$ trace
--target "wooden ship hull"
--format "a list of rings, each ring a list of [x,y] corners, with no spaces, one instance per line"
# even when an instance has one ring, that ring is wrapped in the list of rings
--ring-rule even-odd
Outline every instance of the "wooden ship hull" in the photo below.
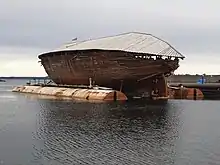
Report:
[[[165,57],[147,53],[131,52],[111,49],[111,50],[100,49],[74,49],[66,50],[66,49],[55,51],[50,52],[42,54],[39,57],[44,68],[49,77],[58,85],[89,85],[89,78],[91,78],[94,85],[111,88],[122,91],[128,95],[130,94],[142,96],[147,94],[149,96],[151,92],[155,86],[155,79],[159,79],[160,81],[157,85],[161,94],[159,95],[166,95],[165,82],[167,77],[179,67],[179,59],[167,56]]]

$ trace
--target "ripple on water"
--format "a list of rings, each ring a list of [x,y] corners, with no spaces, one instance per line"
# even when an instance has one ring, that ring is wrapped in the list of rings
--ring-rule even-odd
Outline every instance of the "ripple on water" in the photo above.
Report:
[[[39,159],[45,159],[49,161],[53,160],[62,164],[78,163],[101,164],[155,164],[163,162],[165,164],[169,164],[173,162],[174,148],[172,145],[178,135],[178,131],[170,131],[172,127],[166,118],[167,113],[165,108],[153,106],[153,111],[147,107],[137,110],[133,107],[124,109],[124,105],[106,104],[84,104],[68,102],[57,102],[42,100],[40,103],[42,108],[38,117],[37,130],[33,135],[38,144],[35,148],[35,156]],[[177,134],[175,136],[170,134]]]
[[[179,165],[190,164],[198,164],[202,165],[213,164],[218,164],[220,160],[219,154],[220,148],[219,142],[220,134],[218,130],[220,112],[219,109],[219,102],[197,101],[170,101],[166,104],[157,102],[152,103],[144,102],[136,102],[101,104],[54,100],[26,95],[12,93],[8,91],[0,91],[0,118],[0,140],[1,150],[0,161],[3,157],[4,162],[11,161],[11,155],[19,155],[18,157],[14,156],[15,164],[25,164],[28,159],[32,161],[26,164],[53,164],[55,165],[60,164],[64,165],[69,164],[136,164],[151,164],[149,165],[160,164],[166,165],[175,164]],[[18,152],[14,147],[14,145],[20,146]],[[32,153],[32,155],[25,158],[22,156]]]
[[[16,101],[17,99],[17,97],[13,95],[9,95],[5,94],[7,95],[0,95],[0,102],[5,102]]]

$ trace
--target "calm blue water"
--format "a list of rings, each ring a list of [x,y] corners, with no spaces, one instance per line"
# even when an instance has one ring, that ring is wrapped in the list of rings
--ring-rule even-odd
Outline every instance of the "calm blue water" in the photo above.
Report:
[[[220,133],[219,129],[220,123],[220,101],[180,101],[174,100],[167,103],[154,103],[138,102],[102,104],[98,103],[83,103],[71,101],[54,100],[47,98],[42,98],[31,95],[20,94],[11,92],[12,86],[25,83],[27,81],[17,80],[8,80],[8,83],[0,83],[0,164],[13,165],[39,165],[43,164],[47,165],[86,164],[127,164],[138,165],[142,164],[147,165],[168,165],[172,164],[179,165],[208,165],[220,164]]]

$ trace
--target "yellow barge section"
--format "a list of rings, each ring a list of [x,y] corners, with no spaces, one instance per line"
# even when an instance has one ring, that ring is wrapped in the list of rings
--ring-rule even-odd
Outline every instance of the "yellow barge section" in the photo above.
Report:
[[[125,101],[127,100],[127,96],[123,93],[122,92],[110,89],[101,89],[97,88],[87,89],[76,88],[58,87],[43,86],[29,85],[25,85],[23,86],[19,86],[15,87],[12,91],[14,92],[25,93],[43,95],[54,96],[59,97],[76,99],[85,100],[92,100],[97,101],[95,100],[104,101]]]

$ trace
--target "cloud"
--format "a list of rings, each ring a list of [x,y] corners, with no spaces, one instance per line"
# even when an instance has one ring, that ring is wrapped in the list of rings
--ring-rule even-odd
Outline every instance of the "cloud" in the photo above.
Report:
[[[46,76],[46,74],[43,68],[44,67],[41,67],[39,63],[38,63],[33,60],[25,60],[21,61],[11,61],[5,64],[0,66],[0,75],[3,76]]]
[[[37,55],[38,55],[43,52],[47,50],[48,49],[43,49],[27,47],[15,47],[7,46],[1,47],[0,45],[0,54],[1,60],[9,61],[12,60],[22,60],[26,59],[28,60],[33,59],[37,59]]]
[[[187,74],[185,73],[192,74],[220,74],[219,69],[220,57],[218,57],[218,54],[208,54],[208,57],[207,54],[189,54],[186,59],[180,61],[180,67],[174,72],[177,74]]]
[[[137,1],[113,0],[109,1],[97,0],[90,1],[84,0],[63,0],[65,1],[51,0],[46,1],[40,0],[36,1],[20,0],[14,1],[8,0],[1,3],[0,18],[1,27],[0,36],[0,45],[10,45],[30,47],[38,47],[53,48],[76,37],[80,39],[92,38],[102,36],[115,34],[130,31],[140,31],[150,33],[163,38],[178,46],[181,49],[185,51],[202,51],[207,48],[211,48],[215,51],[220,51],[216,42],[220,35],[219,29],[220,27],[220,13],[217,7],[219,2],[213,0],[209,1],[204,1],[198,0],[192,1],[188,0],[172,1],[157,0],[153,1],[149,0],[135,0]],[[192,49],[192,42],[194,46]]]
[[[43,50],[43,49],[28,48],[16,47],[0,47],[0,58],[1,56],[0,65],[0,76],[42,76],[46,75],[46,74],[43,68],[38,61],[37,55],[44,51]]]
[[[0,34],[0,46],[1,64],[5,64],[16,58],[34,62],[37,62],[37,55],[42,52],[58,47],[63,43],[67,42],[76,37],[81,40],[90,38],[94,38],[132,31],[139,31],[153,34],[167,41],[186,56],[187,63],[181,64],[182,71],[187,70],[186,66],[190,63],[191,56],[206,57],[214,53],[217,60],[220,49],[219,44],[220,32],[220,13],[219,8],[220,2],[215,0],[180,0],[176,1],[154,0],[113,0],[109,1],[105,0],[95,0],[91,1],[85,0],[40,0],[36,1],[22,0],[4,0],[0,6],[0,23],[1,27]],[[22,75],[24,70],[19,72]],[[40,70],[39,74],[43,74]]]

